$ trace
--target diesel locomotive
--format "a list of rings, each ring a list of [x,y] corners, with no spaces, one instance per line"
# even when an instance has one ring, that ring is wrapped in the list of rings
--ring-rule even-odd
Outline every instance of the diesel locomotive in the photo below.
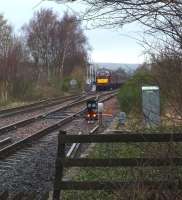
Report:
[[[115,89],[121,86],[122,82],[123,82],[120,75],[119,76],[116,72],[109,70],[105,69],[101,69],[96,72],[96,90],[99,91],[106,90],[110,90]]]

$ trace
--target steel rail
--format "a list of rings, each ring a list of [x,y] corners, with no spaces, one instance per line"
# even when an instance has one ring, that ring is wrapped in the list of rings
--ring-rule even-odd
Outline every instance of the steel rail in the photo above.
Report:
[[[32,145],[32,142],[34,142],[45,135],[57,130],[60,129],[61,126],[71,121],[79,114],[84,111],[80,111],[75,114],[67,117],[61,120],[57,123],[47,128],[37,132],[32,135],[21,140],[6,147],[1,150],[0,151],[0,159],[4,159],[5,158],[9,155],[16,151],[25,147],[28,145]]]
[[[66,157],[70,157],[75,156],[79,149],[81,145],[81,143],[73,143],[66,155]],[[93,134],[94,133],[99,129],[99,125],[95,126],[89,133],[89,135]],[[78,134],[81,135],[81,132]]]
[[[33,117],[23,120],[16,122],[6,126],[0,128],[0,135],[4,134],[10,131],[15,130],[20,127],[27,125],[36,121],[37,120],[43,119],[44,118],[49,115],[54,113],[65,109],[70,107],[81,103],[85,101],[96,97],[93,94],[92,96],[83,100],[76,100],[71,103],[61,107],[62,108],[57,108],[50,111],[46,113],[37,115]],[[103,94],[100,96],[107,95],[108,95],[108,93],[104,94]],[[109,92],[109,94],[111,94],[114,92]],[[84,96],[81,98],[85,98]],[[111,97],[112,99],[112,96]]]
[[[33,142],[37,141],[39,139],[45,135],[46,135],[52,132],[60,129],[63,125],[72,121],[76,117],[82,113],[84,113],[86,109],[86,106],[85,108],[74,114],[70,116],[66,117],[55,124],[47,128],[37,132],[32,135],[25,138],[4,148],[0,150],[0,160],[2,160],[6,158],[10,155],[21,149],[26,147],[30,145],[31,146]],[[113,94],[109,96],[101,100],[101,101],[105,101],[111,98],[117,94]],[[91,98],[90,99],[94,97],[89,97],[87,99]],[[86,101],[86,99],[85,100],[82,100],[82,102]],[[76,102],[76,104],[80,103],[81,102]]]
[[[14,130],[18,128],[29,124],[36,121],[37,120],[45,118],[47,115],[57,112],[70,107],[76,105],[85,101],[89,99],[95,98],[92,95],[92,97],[86,98],[87,99],[77,101],[77,100],[64,106],[54,109],[46,113],[40,114],[30,118],[16,122],[14,123],[0,128],[0,135],[1,135],[7,132]]]
[[[52,99],[44,100],[30,104],[22,106],[12,108],[1,110],[0,111],[0,118],[4,118],[10,116],[17,115],[15,114],[25,113],[31,111],[37,110],[43,108],[52,106],[56,105],[60,103],[62,103],[67,100],[70,100],[75,99],[83,96],[81,95],[76,95],[78,96],[72,95],[71,96],[63,97],[59,97],[59,100],[58,98]]]
[[[0,110],[0,118],[4,118],[10,116],[17,115],[15,114],[25,113],[31,111],[33,111],[39,109],[56,105],[60,103],[62,103],[67,100],[70,100],[83,97],[83,96],[87,94],[82,94],[78,95],[73,95],[62,97],[53,98],[45,100],[44,100],[37,102],[22,106]],[[104,93],[100,96],[105,95],[105,93]],[[92,92],[90,95],[94,95]],[[111,93],[113,92],[109,92],[107,94]]]
[[[9,137],[6,138],[2,140],[0,140],[0,147],[5,145],[9,143],[11,143],[12,139]]]

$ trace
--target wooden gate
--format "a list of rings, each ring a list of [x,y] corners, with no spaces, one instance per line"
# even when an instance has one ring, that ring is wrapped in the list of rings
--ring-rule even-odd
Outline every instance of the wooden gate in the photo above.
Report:
[[[182,157],[174,157],[169,160],[163,158],[159,159],[151,158],[129,158],[107,159],[100,159],[78,158],[71,158],[65,157],[65,144],[76,143],[124,143],[155,142],[182,142],[182,134],[179,133],[177,134],[164,133],[160,134],[155,133],[153,134],[143,134],[133,133],[123,134],[119,133],[92,135],[66,135],[66,132],[60,131],[58,138],[58,150],[56,162],[56,170],[53,196],[53,200],[60,200],[60,194],[61,190],[112,190],[121,189],[122,186],[126,187],[130,187],[137,184],[138,185],[143,184],[150,187],[152,186],[157,187],[162,184],[167,188],[171,187],[173,183],[169,182],[160,181],[158,182],[145,181],[141,182],[134,182],[112,181],[103,181],[105,182],[97,181],[82,181],[84,182],[76,181],[63,181],[63,168],[66,167],[135,167],[142,167],[153,166],[151,167],[167,166],[171,165],[171,161],[175,166],[182,166]],[[178,182],[179,190],[182,186],[182,181],[179,180]]]

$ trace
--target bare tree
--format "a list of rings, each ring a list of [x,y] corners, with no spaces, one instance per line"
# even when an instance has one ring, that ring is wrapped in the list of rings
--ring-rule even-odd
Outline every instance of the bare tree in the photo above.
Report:
[[[0,72],[1,70],[0,77],[0,85],[1,101],[3,101],[7,100],[8,92],[8,85],[9,87],[8,81],[10,74],[11,70],[12,72],[11,66],[10,68],[8,64],[9,60],[9,54],[10,54],[13,41],[12,38],[12,31],[11,27],[7,24],[7,22],[1,14],[0,19]]]
[[[25,58],[24,55],[24,51],[23,46],[21,40],[14,36],[12,30],[11,26],[8,25],[6,19],[5,21],[2,15],[0,18],[0,73],[0,91],[1,101],[5,101],[9,98],[8,97],[11,92],[13,85],[17,77],[18,69],[20,64],[23,60]]]
[[[49,80],[50,79],[51,71],[50,66],[54,57],[52,57],[52,49],[53,51],[52,45],[51,34],[53,34],[57,21],[57,17],[53,12],[53,11],[49,9],[50,10],[42,10],[36,13],[35,12],[33,19],[29,22],[30,23],[22,28],[26,31],[27,44],[30,50],[31,55],[33,58],[35,63],[39,69],[39,78],[45,71]]]
[[[92,25],[93,26],[97,26],[102,27],[102,26],[111,28],[116,27],[120,28],[124,25],[129,23],[138,22],[142,24],[147,27],[150,34],[153,33],[160,32],[160,34],[164,34],[169,38],[177,42],[178,46],[181,46],[182,36],[181,32],[182,10],[182,2],[179,0],[82,0],[87,3],[88,7],[81,19],[86,20],[90,20]],[[61,3],[63,0],[52,0]]]
[[[33,18],[28,25],[24,26],[25,31],[27,40],[27,44],[30,50],[31,55],[33,58],[35,63],[39,69],[40,76],[43,72],[47,73],[48,80],[50,80],[51,76],[58,77],[62,79],[63,78],[64,68],[69,59],[73,58],[76,55],[83,55],[84,59],[81,59],[85,61],[85,57],[87,49],[87,41],[85,37],[81,28],[81,24],[75,16],[69,16],[66,12],[62,19],[59,19],[57,15],[52,12],[49,8],[48,10],[42,10],[36,13]],[[66,67],[73,67],[73,65]]]
[[[65,14],[62,20],[62,24],[61,22],[63,28],[62,31],[63,31],[62,34],[64,42],[63,43],[64,48],[62,50],[61,54],[60,73],[61,74],[63,75],[64,71],[64,63],[70,63],[68,64],[67,65],[67,71],[69,71],[71,72],[73,68],[73,66],[84,64],[84,66],[87,61],[87,52],[89,48],[86,37],[85,36],[81,28],[81,23],[77,19],[75,16],[68,16],[68,14]],[[68,69],[68,68],[71,63],[72,68]],[[73,62],[70,60],[74,60]]]
[[[167,100],[168,106],[167,104],[168,111],[170,108],[170,112],[174,114],[173,115],[174,119],[177,119],[178,117],[182,117],[182,106],[181,108],[182,102],[182,91],[181,87],[182,83],[182,57],[167,48],[165,48],[157,55],[151,55],[151,71],[155,78],[155,79],[160,87],[163,95]]]
[[[69,16],[66,12],[62,19],[57,16],[52,10],[48,9],[49,10],[42,10],[36,13],[28,25],[23,26],[24,34],[21,38],[14,35],[11,27],[1,14],[0,17],[0,101],[6,101],[9,96],[17,98],[24,96],[18,93],[21,92],[26,91],[26,88],[29,88],[33,95],[32,85],[30,84],[30,80],[34,80],[34,84],[40,78],[47,80],[50,80],[53,76],[61,80],[63,79],[63,75],[65,72],[69,76],[76,67],[82,72],[87,62],[87,53],[88,47],[87,40],[81,28],[81,22],[74,16]]]

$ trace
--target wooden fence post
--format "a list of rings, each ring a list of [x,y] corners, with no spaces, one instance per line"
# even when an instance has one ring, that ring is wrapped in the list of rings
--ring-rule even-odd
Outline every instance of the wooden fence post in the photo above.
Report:
[[[62,181],[63,173],[63,166],[61,160],[65,158],[65,144],[62,144],[61,141],[61,135],[65,135],[67,133],[64,131],[60,131],[58,137],[58,146],[56,162],[55,167],[55,175],[53,196],[53,200],[60,200],[60,195],[61,189],[60,182]]]

